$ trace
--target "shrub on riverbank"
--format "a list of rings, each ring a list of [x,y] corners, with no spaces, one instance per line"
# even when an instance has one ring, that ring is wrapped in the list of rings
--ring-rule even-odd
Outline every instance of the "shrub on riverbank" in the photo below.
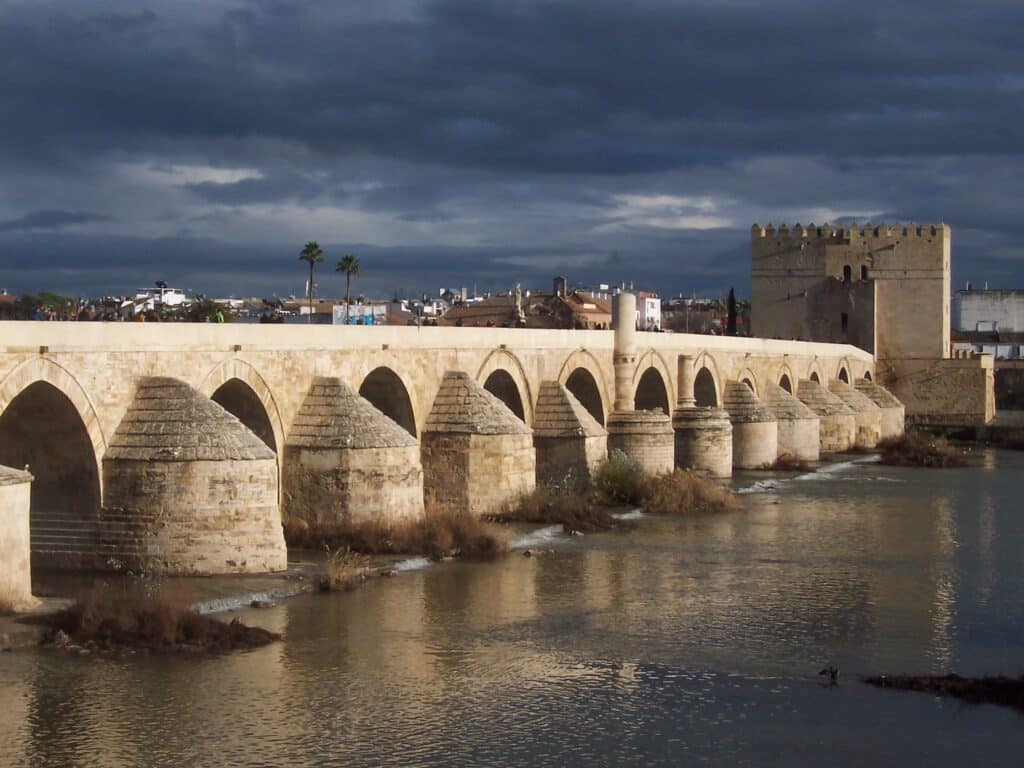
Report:
[[[368,556],[346,549],[327,550],[324,574],[319,578],[318,586],[321,591],[350,591],[359,586],[369,574]]]
[[[888,465],[936,468],[943,468],[961,466],[965,463],[962,452],[950,445],[944,437],[938,437],[922,432],[909,432],[900,436],[884,439],[878,445],[881,463]]]
[[[128,648],[170,652],[183,651],[227,650],[260,646],[280,639],[280,635],[261,628],[244,625],[237,618],[228,623],[198,613],[190,608],[183,592],[163,590],[151,593],[136,585],[115,586],[97,584],[84,592],[73,605],[47,618],[50,628],[42,643],[80,653],[92,649]]]
[[[332,552],[342,551],[360,555],[420,555],[436,559],[451,556],[475,558],[488,558],[506,550],[507,544],[499,532],[469,512],[448,510],[429,505],[423,519],[388,525],[380,521],[348,522],[332,524],[290,524],[285,526],[285,536],[288,546],[307,549],[327,549]]]
[[[610,529],[622,523],[613,517],[610,511],[596,502],[592,491],[579,491],[563,487],[539,486],[533,491],[506,505],[499,513],[492,515],[489,519],[500,523],[519,522],[552,525],[561,525],[567,533],[589,532]]]
[[[594,490],[599,503],[638,506],[651,513],[721,512],[735,509],[735,497],[727,488],[700,474],[687,470],[676,469],[670,473],[662,475],[650,475],[644,472],[637,463],[620,452],[614,452],[606,464],[602,466],[595,477]]]
[[[973,703],[989,703],[1012,707],[1024,711],[1024,676],[1013,678],[1001,676],[967,678],[954,674],[938,676],[882,676],[866,678],[865,682],[876,687],[926,692],[942,696],[949,696]]]

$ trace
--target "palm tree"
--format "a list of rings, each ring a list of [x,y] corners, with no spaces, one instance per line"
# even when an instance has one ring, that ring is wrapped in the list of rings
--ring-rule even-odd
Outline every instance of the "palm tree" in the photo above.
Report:
[[[348,323],[349,317],[350,291],[351,279],[353,275],[357,276],[361,275],[359,259],[353,254],[349,253],[344,255],[337,265],[336,272],[344,272],[346,275],[346,305],[345,322]]]
[[[306,261],[309,265],[308,301],[309,307],[309,313],[308,322],[312,324],[313,314],[313,276],[315,264],[322,263],[324,259],[324,255],[322,250],[316,241],[308,241],[298,256],[299,260]]]

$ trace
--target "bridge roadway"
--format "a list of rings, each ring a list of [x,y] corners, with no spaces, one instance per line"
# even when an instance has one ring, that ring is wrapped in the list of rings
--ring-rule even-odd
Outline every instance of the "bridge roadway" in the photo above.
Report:
[[[99,507],[105,498],[103,462],[112,439],[145,377],[169,377],[183,382],[232,413],[271,450],[281,477],[287,439],[316,377],[333,377],[352,388],[419,441],[446,371],[462,371],[503,402],[528,427],[532,427],[542,382],[561,382],[603,426],[616,403],[615,332],[606,331],[540,330],[492,328],[144,323],[0,322],[0,463],[20,469],[28,463],[34,476],[32,508]],[[627,371],[634,408],[671,410],[678,398],[678,358],[692,357],[696,404],[721,406],[728,381],[746,382],[759,397],[770,382],[793,392],[800,379],[853,381],[874,375],[874,358],[853,346],[752,338],[662,333],[636,333]]]

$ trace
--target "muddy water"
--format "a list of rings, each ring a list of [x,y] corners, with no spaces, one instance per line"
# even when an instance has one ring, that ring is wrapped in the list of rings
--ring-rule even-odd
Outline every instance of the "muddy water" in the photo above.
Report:
[[[286,634],[286,642],[256,651],[204,658],[74,658],[36,650],[0,655],[0,763],[12,765],[530,765],[605,764],[908,765],[1014,764],[1024,746],[1024,718],[1010,710],[868,688],[857,677],[882,672],[1018,673],[1024,669],[1024,512],[1024,455],[991,452],[965,470],[891,470],[869,462],[838,464],[811,476],[739,477],[744,510],[720,517],[640,518],[634,531],[570,539],[544,531],[537,539],[556,553],[537,558],[512,555],[487,564],[454,563],[408,570],[347,595],[303,595],[247,617]],[[840,666],[840,685],[824,688],[817,673],[829,661]]]

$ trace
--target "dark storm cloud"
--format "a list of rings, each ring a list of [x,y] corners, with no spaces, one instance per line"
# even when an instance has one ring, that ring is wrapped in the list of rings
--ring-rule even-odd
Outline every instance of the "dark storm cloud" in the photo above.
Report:
[[[710,0],[702,2],[399,0],[362,4],[327,2],[68,2],[10,3],[0,8],[0,218],[0,269],[13,286],[14,234],[41,215],[100,210],[89,220],[52,219],[49,227],[104,223],[102,234],[62,235],[61,242],[91,254],[100,237],[114,237],[134,270],[172,263],[223,291],[268,284],[291,243],[309,239],[301,230],[304,210],[322,242],[359,225],[363,252],[380,257],[381,281],[478,272],[482,280],[505,281],[518,279],[547,281],[546,254],[563,254],[568,267],[617,280],[601,254],[625,251],[638,277],[667,292],[681,288],[716,289],[746,282],[747,227],[754,218],[880,214],[896,219],[945,219],[954,225],[958,275],[997,267],[1010,282],[1024,277],[1018,258],[1024,141],[1024,58],[1018,54],[1024,8],[1015,2],[845,2]],[[232,276],[220,253],[264,252],[254,268]],[[108,251],[95,248],[106,281],[118,279]],[[139,180],[139,167],[168,168],[165,181]],[[274,233],[272,243],[251,224],[259,216]],[[218,177],[211,169],[247,169],[240,177]],[[436,259],[429,269],[403,253]],[[323,227],[327,211],[337,211],[337,226]]]
[[[0,222],[0,232],[10,232],[32,230],[52,230],[85,223],[108,220],[106,216],[87,212],[54,210],[37,210],[13,219]]]

